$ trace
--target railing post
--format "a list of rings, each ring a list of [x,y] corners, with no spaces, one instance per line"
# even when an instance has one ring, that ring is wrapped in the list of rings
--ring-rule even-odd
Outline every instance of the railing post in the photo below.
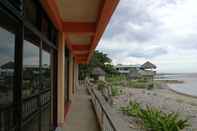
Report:
[[[89,90],[92,97],[92,100],[93,106],[95,110],[97,116],[98,122],[99,120],[100,127],[102,131],[131,131],[131,130],[125,122],[116,116],[115,112],[113,110],[107,102],[103,97],[99,91],[93,88],[88,86],[88,90]],[[90,84],[92,83],[87,83]]]

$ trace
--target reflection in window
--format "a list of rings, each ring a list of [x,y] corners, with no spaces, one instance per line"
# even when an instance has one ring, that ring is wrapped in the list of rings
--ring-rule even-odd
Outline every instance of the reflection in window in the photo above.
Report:
[[[51,110],[50,106],[52,105],[49,104],[47,108],[44,110],[43,110],[41,114],[42,114],[41,117],[41,130],[44,131],[49,131],[50,130],[50,126],[51,114]]]
[[[15,39],[15,35],[2,28],[0,28],[0,105],[1,107],[6,105],[7,104],[11,104],[13,100],[13,91],[12,93],[13,88],[14,66],[14,57]]]
[[[39,131],[39,118],[37,115],[36,117],[27,123],[22,127],[22,131]]]
[[[50,88],[51,80],[51,71],[50,58],[50,54],[47,52],[43,50],[42,51],[42,87],[43,89]]]
[[[15,34],[9,32],[1,27],[0,28],[0,110],[1,108],[0,112],[1,120],[0,118],[1,129],[7,130],[11,130],[8,128],[10,128],[14,125],[13,120],[13,111],[11,106],[13,103],[13,99],[14,73],[15,63],[14,59],[15,45]]]
[[[50,122],[51,118],[50,120],[51,115],[50,114],[51,110],[50,106],[51,107],[49,103],[50,103],[51,93],[50,89],[51,87],[51,58],[49,53],[44,50],[42,50],[42,68],[41,66],[42,72],[42,82],[41,80],[42,89],[44,92],[43,94],[42,92],[41,99],[41,105],[43,106],[48,104],[48,106],[42,110],[41,121],[41,125],[42,131],[49,131],[50,126]],[[46,93],[45,91],[46,89]]]
[[[38,93],[39,85],[39,47],[38,47],[34,45],[30,42],[25,40],[24,42],[23,53],[23,91],[22,93],[23,97],[27,97]]]

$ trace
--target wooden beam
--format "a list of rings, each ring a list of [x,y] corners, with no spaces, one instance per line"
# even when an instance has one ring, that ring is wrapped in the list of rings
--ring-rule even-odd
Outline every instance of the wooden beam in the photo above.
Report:
[[[63,31],[65,32],[80,33],[90,33],[94,34],[96,31],[96,23],[84,22],[63,22]]]

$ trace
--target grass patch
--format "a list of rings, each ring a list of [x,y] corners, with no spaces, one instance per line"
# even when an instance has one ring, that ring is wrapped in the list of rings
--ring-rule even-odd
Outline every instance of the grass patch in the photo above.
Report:
[[[127,80],[126,76],[122,75],[114,75],[109,77],[108,78],[107,76],[106,81],[112,85],[113,86],[125,86],[125,83]]]
[[[122,75],[113,75],[115,76],[110,76],[109,78],[109,75],[106,79],[107,82],[111,84],[109,85],[116,86],[120,86],[133,88],[146,89],[150,90],[154,88],[161,88],[164,82],[164,81],[153,80],[151,79],[143,78],[139,78],[135,80],[128,80],[126,76]]]
[[[188,121],[187,119],[180,119],[178,114],[176,113],[166,113],[159,110],[155,108],[148,106],[144,109],[141,108],[139,104],[140,103],[134,102],[130,102],[128,106],[124,107],[121,107],[121,110],[125,113],[130,116],[133,116],[138,118],[142,121],[144,128],[145,128],[149,131],[179,131],[189,126]]]
[[[148,81],[138,80],[129,80],[128,83],[128,87],[133,88],[149,89],[153,89],[154,87],[154,85],[152,81]]]
[[[111,95],[113,96],[117,96],[121,94],[122,92],[122,91],[119,86],[115,85],[111,85],[113,84],[103,81],[98,81],[96,82],[97,86],[97,89],[100,91],[102,91],[107,88],[110,89],[111,89]]]
[[[121,94],[121,91],[119,87],[117,86],[112,86],[111,88],[112,96],[117,96]]]
[[[127,80],[126,76],[124,75],[112,75],[114,76],[106,77],[106,81],[111,82],[118,81],[122,81]]]

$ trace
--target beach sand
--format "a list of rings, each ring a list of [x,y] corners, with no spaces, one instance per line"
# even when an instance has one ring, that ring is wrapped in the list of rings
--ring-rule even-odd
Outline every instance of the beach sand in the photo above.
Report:
[[[114,97],[113,99],[114,103],[113,107],[117,109],[118,110],[121,108],[119,107],[126,106],[129,102],[130,100],[138,102],[142,107],[146,107],[146,105],[149,105],[156,108],[160,108],[162,111],[167,112],[177,112],[179,113],[181,118],[188,119],[191,126],[188,128],[193,131],[197,131],[197,98],[195,98],[184,95],[179,94],[170,90],[167,85],[165,87],[158,89],[146,90],[148,89],[139,89],[133,88],[121,87],[122,91],[123,91],[122,95]],[[130,122],[130,124],[135,126],[136,124],[135,119],[137,118],[130,118],[127,116],[123,115],[124,119]]]

